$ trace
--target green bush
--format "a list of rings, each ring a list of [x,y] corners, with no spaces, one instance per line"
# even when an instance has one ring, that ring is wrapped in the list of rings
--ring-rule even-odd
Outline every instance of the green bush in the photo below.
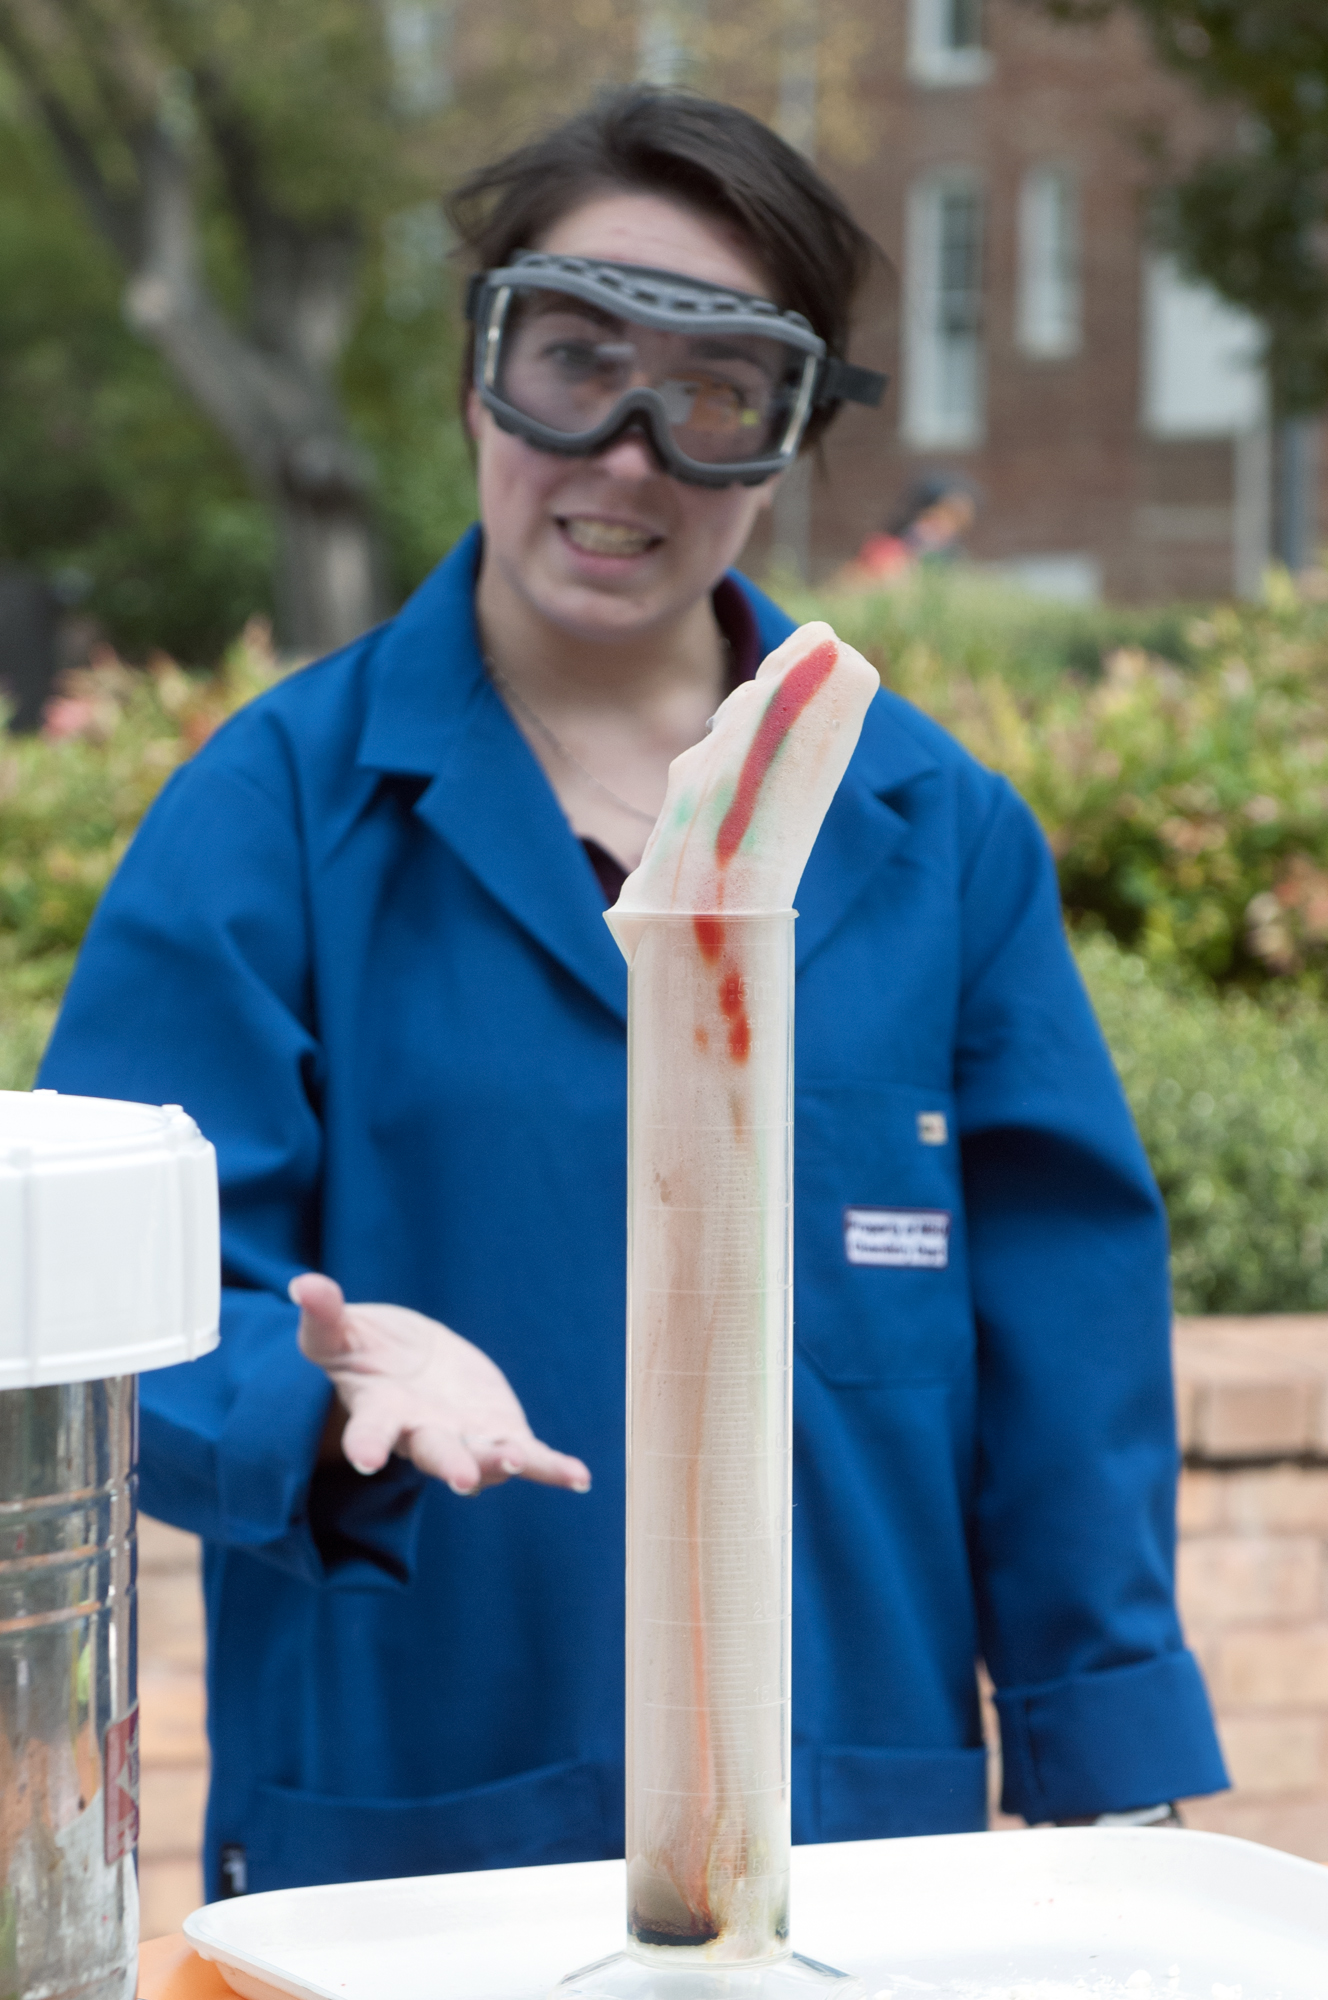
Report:
[[[1315,596],[1278,584],[1264,606],[1208,615],[1079,611],[1037,605],[961,576],[881,597],[803,601],[802,615],[822,614],[885,667],[887,677],[1014,779],[1040,812],[1057,848],[1081,965],[1169,1208],[1177,1306],[1185,1311],[1328,1309],[1328,1019],[1317,997],[1328,919],[1315,900],[1328,846],[1328,612]],[[42,736],[7,741],[0,754],[0,1087],[29,1086],[85,926],[140,817],[166,778],[235,707],[277,677],[265,626],[254,620],[213,676],[189,676],[160,656],[145,675],[107,655],[71,683]],[[1230,982],[1233,971],[1259,984],[1256,995]]]
[[[1322,989],[1328,968],[1328,574],[1297,589],[1284,574],[1272,577],[1264,601],[1171,621],[1155,613],[1156,645],[1171,631],[1173,660],[1120,639],[1124,614],[1039,607],[980,580],[926,577],[905,592],[827,598],[823,613],[880,668],[884,679],[946,725],[987,764],[1006,773],[1035,809],[1056,852],[1066,913],[1073,927],[1090,920],[1154,962],[1188,966],[1209,979],[1255,987],[1294,976]],[[1097,669],[1063,665],[1097,634],[1105,650]]]
[[[1218,995],[1195,980],[1162,973],[1103,935],[1079,942],[1078,959],[1167,1205],[1172,1234],[1172,1272],[1177,1311],[1240,1312],[1328,1309],[1328,1014],[1311,997],[1295,992],[1260,1002],[1238,991]]]
[[[0,1088],[29,1088],[85,928],[140,819],[166,779],[235,708],[278,677],[266,623],[253,619],[214,675],[196,678],[159,655],[147,672],[129,669],[108,651],[88,670],[69,676],[67,691],[50,709],[48,726],[41,735],[4,739],[0,748]]]
[[[832,584],[810,592],[783,574],[771,577],[768,588],[799,619],[827,617],[844,639],[880,663],[898,663],[920,646],[945,665],[946,673],[979,682],[996,673],[1021,699],[1044,695],[1071,674],[1091,682],[1099,676],[1105,658],[1122,647],[1138,648],[1183,665],[1190,660],[1189,632],[1201,607],[1178,605],[1075,604],[1037,597],[977,567],[937,562],[919,565],[906,580],[884,590],[841,589]]]

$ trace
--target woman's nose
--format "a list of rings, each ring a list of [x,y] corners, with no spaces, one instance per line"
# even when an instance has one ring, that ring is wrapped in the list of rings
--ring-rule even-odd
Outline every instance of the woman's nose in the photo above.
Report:
[[[645,437],[639,432],[629,431],[620,436],[596,455],[596,462],[613,476],[625,480],[639,481],[644,478],[657,475],[660,469]]]

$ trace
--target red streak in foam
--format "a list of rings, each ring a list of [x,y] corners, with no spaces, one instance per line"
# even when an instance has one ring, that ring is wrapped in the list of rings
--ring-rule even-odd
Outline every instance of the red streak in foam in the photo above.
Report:
[[[708,963],[717,963],[723,949],[724,935],[724,924],[716,917],[697,914],[694,918],[694,931],[702,958]]]
[[[750,1024],[745,1005],[745,987],[739,971],[731,966],[724,973],[719,986],[719,1001],[721,1012],[730,1024],[728,1043],[729,1054],[734,1061],[741,1063],[746,1061],[750,1052],[751,1040]]]
[[[732,859],[750,826],[762,782],[797,717],[832,673],[837,657],[837,644],[827,640],[813,649],[786,674],[768,706],[745,759],[732,802],[717,832],[715,850],[717,860],[722,867]]]

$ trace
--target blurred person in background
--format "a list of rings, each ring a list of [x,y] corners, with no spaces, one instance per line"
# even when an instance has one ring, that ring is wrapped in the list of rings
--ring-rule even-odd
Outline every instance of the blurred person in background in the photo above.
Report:
[[[977,493],[968,481],[951,474],[929,474],[915,483],[892,525],[865,538],[852,561],[843,566],[833,581],[838,588],[877,589],[909,577],[921,562],[952,560],[962,552],[963,537],[975,523],[979,510]]]
[[[480,521],[391,622],[252,702],[173,778],[142,826],[92,925],[41,1075],[46,1087],[184,1105],[218,1147],[226,1286],[220,1350],[142,1381],[142,1502],[204,1541],[212,1782],[205,1837],[208,1893],[622,1853],[625,969],[601,917],[644,847],[674,759],[791,625],[733,566],[794,456],[880,383],[847,360],[852,307],[873,247],[807,161],[734,107],[641,88],[616,95],[471,179],[450,209],[476,271],[465,408],[477,455]],[[997,1688],[1008,1808],[1033,1820],[1167,1812],[1167,1802],[1226,1782],[1201,1680],[1173,1601],[1175,1447],[1164,1215],[1063,936],[1053,862],[1027,808],[938,727],[886,690],[876,700],[799,890],[793,1829],[803,1842],[983,1827],[987,1776],[974,1663],[984,1658]],[[863,1261],[844,1230],[845,1206],[867,1204],[888,1229],[923,1209],[938,1220],[925,1247]]]

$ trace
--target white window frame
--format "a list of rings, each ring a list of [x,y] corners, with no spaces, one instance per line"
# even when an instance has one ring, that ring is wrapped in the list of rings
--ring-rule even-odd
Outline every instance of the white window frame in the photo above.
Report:
[[[1158,438],[1216,438],[1240,436],[1258,428],[1266,419],[1267,388],[1262,364],[1262,332],[1254,317],[1222,299],[1214,290],[1185,276],[1174,258],[1162,252],[1145,252],[1143,295],[1143,428]]]
[[[399,108],[408,115],[427,116],[446,107],[453,98],[452,58],[455,26],[455,0],[385,0],[385,26],[394,79],[394,94]]]
[[[1063,164],[1047,161],[1030,166],[1023,175],[1019,191],[1018,266],[1016,337],[1021,352],[1035,359],[1063,359],[1080,352],[1083,342],[1080,193],[1077,175]]]
[[[955,12],[966,0],[909,0],[909,24],[907,74],[912,81],[928,87],[969,87],[987,82],[993,73],[993,56],[980,40],[957,39]],[[985,9],[984,0],[967,0],[979,7],[979,24]]]
[[[985,200],[982,179],[971,167],[955,166],[931,170],[909,186],[906,211],[903,413],[902,430],[906,442],[921,448],[969,449],[982,441],[985,424],[985,345],[983,324]],[[947,203],[960,195],[976,203],[974,254],[976,268],[970,296],[973,326],[967,336],[945,331],[944,237]]]
[[[703,65],[708,31],[708,0],[636,0],[637,43],[636,80],[665,88],[676,88],[694,82]]]
[[[687,63],[675,7],[667,0],[641,0],[638,10],[638,35],[636,75],[638,81],[672,89],[681,81]]]

